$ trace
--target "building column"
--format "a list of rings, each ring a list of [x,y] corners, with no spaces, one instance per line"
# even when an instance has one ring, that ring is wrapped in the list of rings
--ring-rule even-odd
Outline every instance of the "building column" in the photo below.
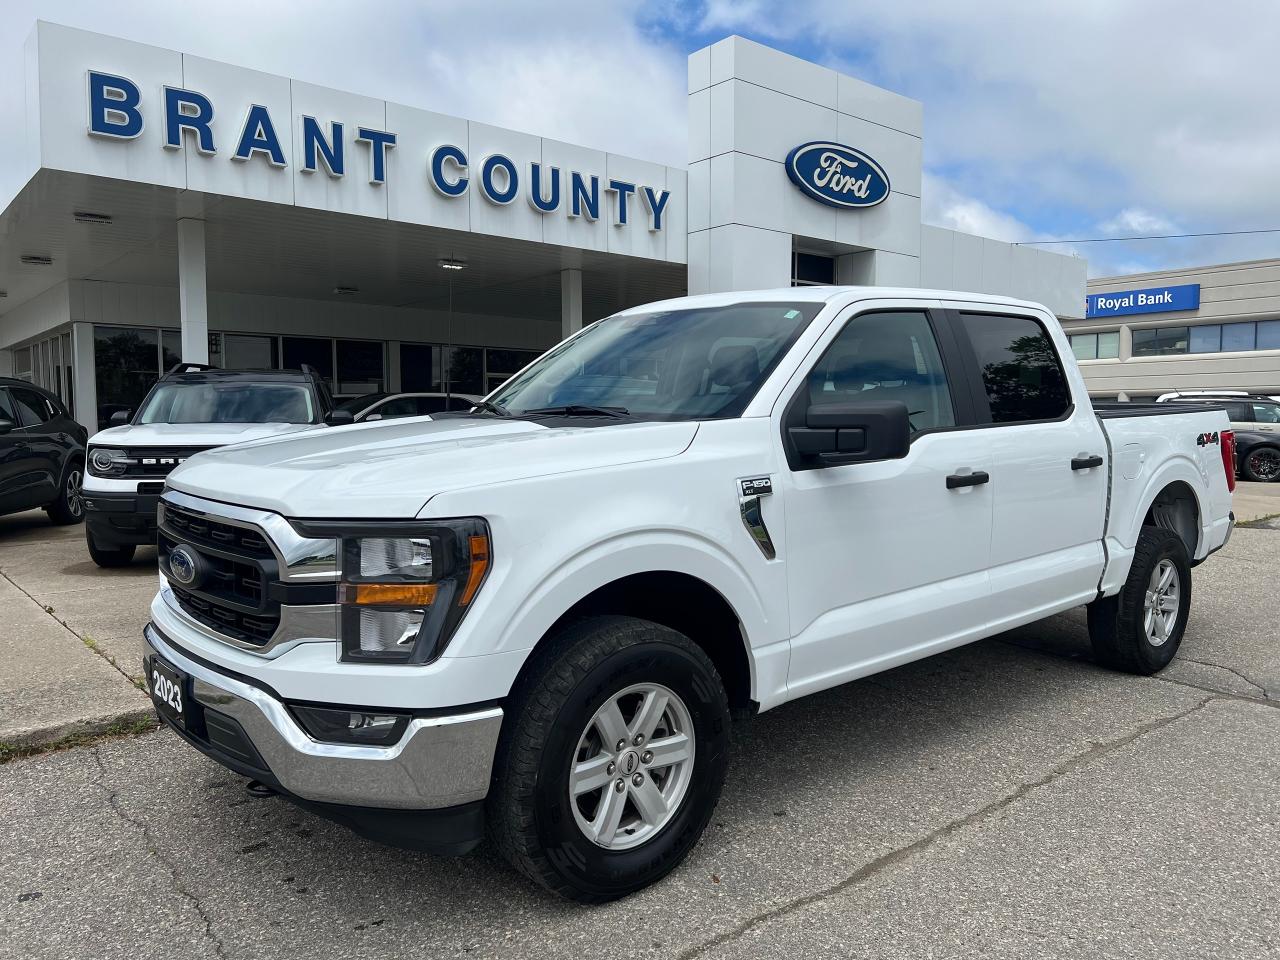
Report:
[[[385,388],[388,392],[395,393],[402,392],[402,375],[400,359],[400,341],[388,341],[386,345],[387,357]]]
[[[561,269],[562,340],[582,329],[583,319],[582,270],[576,268]]]
[[[12,377],[14,373],[14,361],[12,349],[0,349],[0,377]]]
[[[93,324],[85,322],[73,322],[72,327],[72,357],[73,379],[72,388],[73,408],[72,412],[74,419],[86,428],[91,435],[99,430],[97,409],[94,329]]]
[[[1121,361],[1126,361],[1132,358],[1132,333],[1131,328],[1126,324],[1122,324],[1119,329],[1119,354],[1118,359]]]
[[[205,364],[209,362],[208,338],[205,224],[203,220],[181,219],[177,221],[178,239],[179,283],[182,362]]]

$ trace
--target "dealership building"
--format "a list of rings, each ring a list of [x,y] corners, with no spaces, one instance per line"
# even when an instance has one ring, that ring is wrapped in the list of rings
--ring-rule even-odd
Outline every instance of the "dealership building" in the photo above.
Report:
[[[677,167],[389,102],[146,45],[40,22],[25,45],[25,114],[5,127],[25,132],[24,179],[9,196],[0,188],[0,375],[18,375],[54,390],[91,429],[119,409],[134,407],[162,371],[180,360],[232,367],[314,366],[340,396],[388,390],[485,392],[584,323],[631,305],[686,294],[818,283],[927,287],[1009,295],[1043,302],[1066,320],[1084,315],[1086,266],[1083,260],[921,224],[923,104],[741,38],[729,37],[688,57],[688,164]]]
[[[1144,400],[1172,391],[1227,389],[1265,395],[1280,395],[1280,260],[1262,260],[1089,280],[1086,317],[1064,322],[1091,395],[1111,399]]]

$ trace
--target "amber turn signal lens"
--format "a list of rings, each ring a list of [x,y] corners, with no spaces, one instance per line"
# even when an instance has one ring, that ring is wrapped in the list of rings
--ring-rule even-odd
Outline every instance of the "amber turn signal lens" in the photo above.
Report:
[[[339,602],[347,604],[373,606],[428,607],[434,600],[437,592],[437,584],[346,583],[340,585]]]
[[[482,535],[469,537],[470,558],[470,569],[466,585],[459,601],[459,606],[466,606],[472,600],[484,577],[489,564],[489,545],[488,538]]]

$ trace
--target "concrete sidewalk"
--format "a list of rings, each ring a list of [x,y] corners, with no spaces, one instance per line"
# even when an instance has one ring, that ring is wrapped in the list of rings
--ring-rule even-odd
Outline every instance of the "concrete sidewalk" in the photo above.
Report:
[[[0,738],[0,759],[11,752],[48,746],[79,737],[137,727],[153,715],[148,699],[141,689],[140,636],[156,581],[153,551],[142,551],[135,566],[121,571],[100,571],[87,556],[82,526],[53,527],[39,511],[0,518]]]
[[[1239,482],[1233,496],[1233,508],[1238,523],[1254,522],[1262,519],[1280,516],[1280,483],[1261,483]]]

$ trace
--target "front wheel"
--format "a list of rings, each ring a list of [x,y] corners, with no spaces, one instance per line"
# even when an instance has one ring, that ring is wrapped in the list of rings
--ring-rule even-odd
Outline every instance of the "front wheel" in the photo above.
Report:
[[[1272,447],[1257,447],[1248,453],[1244,458],[1241,464],[1241,471],[1246,479],[1255,482],[1270,482],[1280,479],[1280,448]]]
[[[494,784],[488,804],[493,842],[513,866],[549,890],[581,902],[601,902],[624,896],[660,879],[678,865],[701,836],[717,803],[727,769],[729,718],[727,696],[718,673],[704,651],[684,635],[655,623],[610,615],[582,620],[552,637],[512,693],[508,723],[494,768]]]
[[[1191,569],[1186,548],[1180,536],[1171,530],[1153,526],[1143,526],[1126,583],[1117,595],[1096,600],[1088,606],[1088,625],[1095,657],[1104,665],[1131,673],[1153,675],[1171,662],[1181,643],[1189,614],[1191,593]]]
[[[92,535],[87,533],[86,539],[89,553],[96,565],[103,568],[115,568],[127,566],[132,562],[137,548],[133,545],[127,545],[115,548],[104,548],[97,545],[93,539]]]

